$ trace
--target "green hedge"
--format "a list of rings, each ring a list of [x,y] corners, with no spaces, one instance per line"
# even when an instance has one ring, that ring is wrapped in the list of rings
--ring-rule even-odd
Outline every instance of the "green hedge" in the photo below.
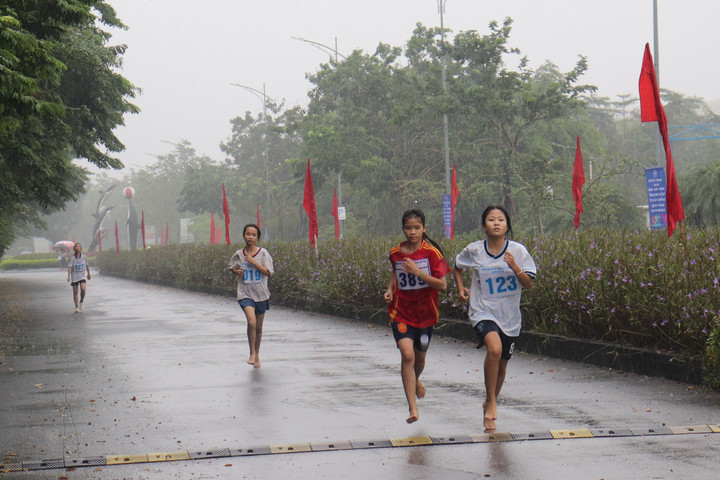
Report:
[[[54,267],[59,268],[59,265],[57,259],[57,254],[49,253],[40,253],[38,254],[32,254],[10,257],[0,261],[0,270],[8,270],[13,269],[20,270],[46,268]]]
[[[704,358],[708,379],[714,378],[720,386],[720,272],[716,256],[720,251],[720,231],[693,230],[683,240],[678,234],[668,240],[665,232],[582,232],[578,234],[543,238],[517,239],[528,247],[538,266],[538,276],[532,289],[523,293],[523,321],[525,329],[583,339],[600,341],[673,353],[679,356]],[[382,296],[389,278],[388,250],[401,239],[370,238],[361,240],[320,241],[316,254],[306,243],[268,242],[264,245],[273,255],[276,275],[269,282],[273,297],[381,310],[385,308]],[[138,280],[232,295],[236,285],[235,277],[225,269],[232,253],[241,246],[215,246],[184,244],[145,250],[101,253],[96,263],[103,273],[119,275]],[[448,292],[441,294],[441,317],[461,319],[466,317],[466,306],[459,304],[453,278],[448,275]],[[474,238],[440,241],[450,264],[458,252]]]

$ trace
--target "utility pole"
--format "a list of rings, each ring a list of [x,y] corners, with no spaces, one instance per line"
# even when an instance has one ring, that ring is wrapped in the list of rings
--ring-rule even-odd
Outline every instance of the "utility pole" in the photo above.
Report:
[[[334,59],[337,66],[338,60],[338,56],[342,57],[345,61],[347,57],[339,52],[337,48],[337,37],[335,37],[335,49],[322,43],[310,40],[300,37],[294,37],[293,35],[292,39],[304,42],[328,54],[334,54]],[[338,166],[337,177],[337,194],[338,206],[342,206],[342,172]],[[338,222],[339,228],[339,235],[342,240],[343,236],[343,221],[341,218]],[[338,215],[337,211],[334,215]]]
[[[658,90],[660,87],[660,73],[659,50],[658,16],[657,0],[653,0],[653,20],[654,42],[654,63]],[[655,150],[656,152],[655,156],[657,165],[661,165],[663,160],[663,148],[659,131],[655,133],[656,139],[656,146]]]
[[[450,152],[449,154],[449,129],[447,113],[443,113],[444,144],[445,175],[446,189],[446,193],[451,194]],[[443,52],[441,60],[442,80],[442,84],[444,93],[447,94],[446,70],[446,58],[444,53],[445,43],[444,15],[446,0],[438,0],[438,10],[440,15],[441,37]]]
[[[262,91],[245,85],[234,83],[230,83],[230,85],[242,88],[251,93],[262,100],[263,108],[264,133],[263,138],[264,143],[263,148],[264,148],[263,155],[264,159],[265,175],[266,203],[265,207],[266,215],[270,212],[270,199],[269,176],[269,165],[268,154],[269,156],[268,133],[267,105],[268,96],[266,95],[265,84],[264,82]],[[268,233],[266,231],[266,240],[269,239]]]

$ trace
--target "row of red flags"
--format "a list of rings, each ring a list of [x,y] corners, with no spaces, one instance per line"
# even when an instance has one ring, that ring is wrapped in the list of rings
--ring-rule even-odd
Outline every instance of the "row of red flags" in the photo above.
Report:
[[[304,188],[303,203],[303,207],[309,219],[309,241],[311,248],[315,248],[319,233],[318,228],[317,213],[311,169],[310,159],[308,158],[307,163]],[[454,238],[454,221],[455,207],[459,193],[456,180],[456,171],[453,165],[452,178],[451,205],[451,238]],[[229,212],[224,183],[222,184],[223,197],[223,211],[225,219],[225,236],[226,244],[230,246],[229,225],[230,223]],[[333,198],[332,215],[335,220],[335,238],[340,239],[339,224],[340,219],[338,209],[337,191],[335,188]],[[215,215],[211,214],[210,239],[210,244],[217,244],[221,243],[221,233],[220,229],[216,227],[214,216]],[[260,211],[258,204],[257,209],[257,224],[260,228]]]
[[[310,159],[308,157],[306,172],[304,192],[303,206],[309,218],[309,239],[311,247],[315,247],[318,235],[318,227],[313,185],[310,163]],[[450,238],[454,239],[454,225],[455,207],[459,193],[457,185],[455,165],[453,166],[452,173],[451,202],[451,221]],[[339,226],[339,218],[337,194],[337,190],[335,188],[333,198],[332,215],[335,221],[335,235],[336,239],[340,239]]]
[[[668,132],[668,121],[661,100],[655,68],[649,44],[646,44],[639,81],[639,92],[642,122],[658,122],[661,137],[666,155],[666,202],[668,237],[672,236],[678,222],[682,222],[685,218],[683,205],[680,194],[673,160]],[[577,143],[573,176],[573,195],[576,207],[574,223],[576,231],[579,226],[582,210],[582,187],[585,182],[584,171],[579,137],[577,137]]]
[[[169,224],[166,222],[165,234],[160,233],[160,246],[167,246],[169,243]],[[144,250],[146,247],[146,238],[144,216],[144,211],[142,211],[141,222],[141,234],[142,238],[143,248]],[[117,219],[115,225],[115,235],[116,251],[119,253],[120,249]],[[102,253],[102,239],[101,232],[98,232],[98,250]]]
[[[646,44],[639,82],[639,91],[642,122],[657,121],[666,154],[666,164],[667,186],[666,197],[668,237],[672,235],[676,227],[676,223],[684,219],[684,211],[678,187],[668,134],[668,122],[661,102],[658,84],[649,44]],[[309,240],[311,247],[315,248],[318,237],[318,223],[310,161],[309,157],[307,163],[304,190],[303,207],[309,217]],[[577,231],[580,224],[580,217],[583,211],[582,204],[582,188],[585,182],[585,176],[579,136],[577,140],[572,187],[575,208],[574,226]],[[453,165],[451,195],[451,218],[450,239],[454,238],[454,226],[455,208],[459,191],[457,185],[455,165]],[[225,227],[225,241],[227,245],[231,244],[229,231],[230,215],[224,182],[222,186],[223,200],[223,212]],[[222,240],[222,233],[215,223],[214,215],[211,214],[210,237],[210,244],[220,244]],[[332,214],[335,220],[335,237],[339,238],[339,220],[337,190],[334,190]],[[143,248],[145,248],[145,231],[143,210],[141,224]],[[169,234],[167,223],[165,237],[160,243],[166,246]],[[116,222],[115,229],[116,247],[119,252],[119,242]],[[257,209],[257,226],[261,225],[259,203]],[[101,251],[101,238],[98,238]]]

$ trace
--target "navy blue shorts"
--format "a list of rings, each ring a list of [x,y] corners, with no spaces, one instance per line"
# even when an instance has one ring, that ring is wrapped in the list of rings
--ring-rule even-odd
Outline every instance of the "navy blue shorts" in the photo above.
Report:
[[[413,339],[414,349],[425,353],[428,350],[433,331],[433,327],[420,328],[414,327],[405,323],[393,322],[392,321],[391,326],[396,343],[403,338],[409,338]]]
[[[514,352],[514,345],[517,338],[508,336],[504,333],[494,321],[490,320],[482,320],[474,326],[474,328],[478,336],[479,343],[476,348],[480,348],[485,344],[484,339],[487,334],[491,332],[497,332],[501,340],[502,346],[502,351],[501,358],[505,360],[509,360]]]
[[[254,307],[256,315],[263,315],[270,307],[269,300],[257,302],[249,298],[245,298],[237,301],[238,303],[243,310],[247,307]]]

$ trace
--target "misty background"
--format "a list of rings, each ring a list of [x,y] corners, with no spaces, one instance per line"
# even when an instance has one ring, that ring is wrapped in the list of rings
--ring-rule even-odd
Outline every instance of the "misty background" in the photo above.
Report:
[[[129,29],[111,29],[110,44],[127,44],[120,73],[142,91],[133,101],[142,112],[125,116],[125,126],[115,129],[126,150],[116,155],[126,167],[119,170],[102,170],[86,162],[77,162],[92,173],[86,194],[59,213],[46,217],[47,229],[27,229],[28,236],[43,236],[51,240],[74,239],[88,243],[101,188],[116,185],[104,202],[114,207],[104,223],[105,247],[114,246],[114,221],[122,228],[127,217],[127,201],[121,194],[125,186],[136,188],[135,207],[148,216],[147,224],[157,232],[169,230],[172,243],[187,240],[208,242],[211,213],[221,223],[220,183],[225,182],[230,195],[233,241],[239,241],[242,224],[254,220],[259,205],[269,238],[295,240],[306,234],[301,204],[303,172],[299,166],[307,155],[313,163],[321,238],[333,238],[333,220],[330,214],[333,192],[341,184],[350,219],[343,224],[345,235],[399,234],[397,209],[417,204],[427,211],[436,237],[442,233],[439,198],[443,185],[441,117],[426,142],[437,147],[425,168],[415,168],[416,175],[383,185],[391,191],[381,200],[398,205],[386,212],[381,203],[367,202],[378,194],[352,185],[368,181],[361,172],[348,172],[342,184],[326,146],[310,145],[312,126],[328,125],[329,117],[319,121],[309,93],[319,87],[316,108],[320,108],[322,96],[342,98],[329,81],[321,86],[307,77],[333,73],[355,51],[367,56],[375,55],[379,44],[405,49],[419,24],[428,29],[440,27],[439,3],[434,0],[399,0],[391,2],[275,1],[260,2],[211,0],[201,3],[183,0],[114,0],[109,2]],[[607,226],[623,217],[622,227],[643,229],[644,168],[656,165],[654,139],[656,124],[640,125],[637,101],[637,85],[644,45],[653,42],[653,1],[587,3],[559,0],[545,2],[447,0],[443,18],[449,44],[458,33],[476,31],[479,36],[488,35],[490,21],[513,20],[507,46],[521,52],[502,56],[507,70],[516,71],[524,57],[534,73],[551,64],[559,73],[571,71],[582,57],[588,63],[577,83],[596,87],[583,93],[583,137],[589,204],[586,225]],[[720,4],[711,1],[659,2],[660,87],[668,92],[664,98],[670,124],[717,124],[719,63],[713,55],[717,45],[715,32]],[[520,230],[529,233],[565,232],[572,222],[568,183],[574,151],[574,136],[582,132],[557,124],[534,135],[548,139],[546,163],[562,157],[562,163],[540,188],[528,182],[518,187]],[[467,165],[469,160],[491,154],[458,144],[465,141],[457,132],[473,123],[450,111],[450,164],[458,166],[461,197],[455,230],[466,235],[477,229],[477,217],[486,203],[501,201],[498,191],[486,191],[467,180],[499,163]],[[672,147],[687,209],[690,165],[712,165],[717,159],[717,140],[677,142]],[[712,225],[716,218],[708,214],[696,216],[697,225]],[[269,159],[276,165],[274,182],[263,163]],[[576,113],[565,117],[568,123],[579,122]],[[263,115],[263,88],[269,116]],[[419,197],[407,193],[414,190],[427,192]],[[301,119],[316,118],[300,128]],[[522,190],[541,191],[540,197]],[[119,235],[125,249],[126,233]],[[407,66],[407,57],[396,61]],[[398,171],[414,170],[411,164]]]

